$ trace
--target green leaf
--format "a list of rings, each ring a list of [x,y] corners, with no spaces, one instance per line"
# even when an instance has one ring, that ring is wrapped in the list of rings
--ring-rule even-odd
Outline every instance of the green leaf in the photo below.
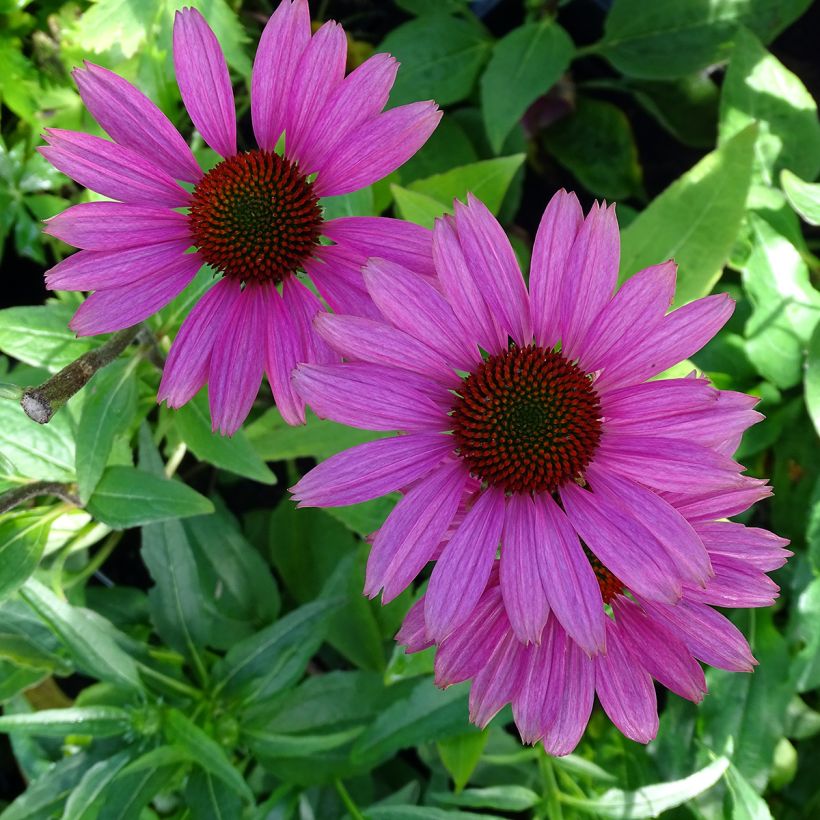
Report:
[[[54,516],[41,509],[35,509],[5,514],[0,520],[0,600],[7,597],[19,588],[37,568],[45,546]]]
[[[131,726],[130,714],[124,709],[112,706],[95,706],[91,707],[76,707],[61,709],[47,709],[31,713],[0,715],[0,732],[56,737],[63,737],[67,735],[89,735],[95,737],[107,737],[122,736]]]
[[[513,812],[525,811],[537,805],[541,799],[539,795],[530,789],[519,785],[501,785],[481,788],[468,789],[458,794],[436,792],[431,795],[432,798],[442,803],[471,808],[489,808]]]
[[[465,10],[468,4],[468,0],[394,0],[397,6],[414,15],[422,15],[434,13],[443,10],[454,11]]]
[[[409,697],[394,704],[382,713],[356,742],[351,753],[351,761],[361,765],[374,766],[390,757],[398,750],[421,743],[464,734],[471,729],[468,721],[467,690],[464,685],[459,684],[442,691],[435,687],[430,679],[424,679],[415,686]]]
[[[593,194],[609,199],[626,199],[642,189],[642,172],[639,164],[637,150],[629,121],[621,109],[609,103],[579,96],[574,112],[545,130],[541,136],[542,142],[550,153],[575,176],[580,183]]]
[[[128,753],[122,752],[105,760],[97,762],[87,770],[82,778],[67,800],[63,814],[63,820],[97,820],[99,812],[104,802],[103,793],[122,769],[129,759]]]
[[[98,372],[85,389],[85,398],[76,435],[76,469],[79,494],[82,501],[87,502],[103,473],[111,452],[116,436],[126,431],[131,423],[136,412],[137,386],[135,374],[136,359],[120,359]]]
[[[574,49],[573,43],[563,28],[547,17],[537,22],[518,27],[494,45],[492,57],[481,79],[481,93],[482,109],[487,134],[495,153],[499,153],[506,137],[531,104],[555,84],[569,65]]]
[[[350,742],[361,734],[363,727],[358,726],[353,728],[327,734],[297,735],[277,734],[263,730],[249,729],[242,733],[255,755],[267,760],[284,757],[289,758],[310,757],[318,753],[336,749]]]
[[[76,37],[79,46],[85,50],[100,53],[116,45],[125,58],[133,56],[146,39],[160,4],[160,0],[149,0],[137,4],[124,0],[98,0],[80,18],[76,25]]]
[[[1,814],[2,820],[48,820],[61,814],[61,809],[71,791],[80,781],[90,767],[90,761],[83,752],[64,758],[46,769],[29,785],[25,792],[15,799]]]
[[[448,105],[466,98],[472,90],[479,71],[489,55],[491,42],[478,24],[453,17],[444,13],[434,13],[417,18],[392,30],[379,47],[379,51],[391,53],[401,64],[390,98],[392,106],[425,99],[434,99],[440,105]]]
[[[214,507],[209,500],[181,482],[160,478],[135,468],[113,465],[106,470],[87,506],[87,510],[96,518],[114,529],[122,529],[156,522],[168,519],[199,515],[212,512]]]
[[[751,32],[742,27],[737,33],[730,63],[722,86],[719,135],[721,145],[754,122],[759,123],[755,149],[755,170],[767,184],[772,184],[781,170],[787,168],[806,179],[814,179],[820,169],[820,125],[815,102],[801,80],[766,50]]]
[[[478,161],[479,157],[467,133],[454,117],[446,114],[423,147],[400,168],[400,178],[403,184],[444,172],[453,167]]]
[[[820,435],[820,323],[815,328],[808,345],[804,390],[807,409],[819,437]]]
[[[746,293],[752,306],[752,312],[746,323],[746,353],[760,374],[780,388],[789,388],[799,383],[803,374],[804,351],[820,318],[820,293],[812,287],[807,266],[795,247],[764,220],[754,214],[749,214],[749,220],[754,246],[742,272]]]
[[[191,761],[226,785],[246,802],[253,803],[254,799],[252,791],[240,773],[233,765],[220,745],[204,731],[197,726],[177,709],[169,709],[166,715],[166,731],[170,742],[185,750]]]
[[[237,794],[206,771],[198,770],[189,775],[185,789],[185,799],[187,807],[190,811],[192,820],[231,820],[241,815],[241,801]]]
[[[180,408],[173,415],[174,423],[181,438],[198,459],[208,462],[218,467],[265,484],[275,484],[277,479],[241,430],[237,431],[232,437],[225,437],[212,432],[209,412],[207,405],[207,395],[201,393]]]
[[[73,606],[61,600],[45,586],[31,577],[22,588],[21,593],[25,601],[40,617],[65,645],[78,667],[102,680],[140,690],[141,685],[135,660],[117,645],[116,639],[119,634],[111,624],[89,610]]]
[[[755,129],[750,127],[717,150],[709,154],[659,195],[621,234],[621,281],[645,267],[674,257],[679,266],[676,297],[677,305],[708,294],[720,276],[741,224],[751,175]]]
[[[0,311],[0,350],[5,353],[23,362],[55,372],[100,344],[99,337],[77,338],[67,325],[75,311],[72,306],[51,300],[45,305],[6,308]]]
[[[461,791],[467,783],[479,762],[489,736],[488,731],[486,730],[477,733],[473,732],[441,740],[436,745],[443,764],[453,780],[457,792]]]
[[[412,222],[427,228],[433,228],[436,218],[446,213],[451,213],[451,207],[428,195],[413,191],[392,183],[391,188],[398,216],[406,221]]]
[[[623,74],[650,79],[666,79],[680,77],[697,71],[728,57],[734,35],[740,25],[746,25],[767,43],[804,12],[812,0],[704,0],[697,2],[678,2],[670,0],[648,4],[640,0],[615,0],[607,16],[604,37],[598,48]]]
[[[804,181],[789,170],[782,170],[780,177],[781,186],[791,206],[805,222],[811,225],[820,225],[820,183],[812,183]]]
[[[772,820],[772,815],[764,799],[754,791],[751,785],[740,773],[735,766],[730,765],[725,773],[725,777],[732,801],[732,820]]]
[[[820,578],[814,578],[797,596],[792,608],[789,627],[789,637],[799,649],[793,661],[793,673],[795,677],[795,687],[797,692],[808,692],[820,686]]]
[[[599,797],[589,799],[563,796],[562,801],[585,812],[605,817],[631,819],[656,817],[663,812],[681,805],[710,789],[723,775],[730,763],[726,758],[721,757],[688,777],[676,781],[645,786],[632,791],[626,791],[619,789],[610,789]]]
[[[107,785],[103,792],[104,799],[97,820],[139,820],[143,815],[143,810],[155,796],[159,792],[167,789],[179,769],[179,765],[150,765],[143,768],[138,768],[146,756],[142,756],[132,763]]]

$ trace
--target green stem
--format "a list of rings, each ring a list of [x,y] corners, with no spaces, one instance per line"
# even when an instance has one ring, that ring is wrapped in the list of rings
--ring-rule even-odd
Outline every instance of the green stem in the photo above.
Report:
[[[96,573],[109,557],[123,536],[123,531],[116,531],[111,533],[100,548],[89,561],[87,565],[71,577],[64,585],[64,589],[69,589],[85,581]]]
[[[142,673],[149,677],[161,682],[166,686],[194,700],[201,700],[204,694],[198,689],[183,682],[162,673],[140,662],[139,666]]]
[[[545,799],[546,801],[547,817],[551,820],[562,820],[563,814],[561,803],[561,796],[552,762],[548,755],[545,752],[539,760],[541,770],[545,781],[546,789]]]
[[[68,504],[77,507],[83,506],[80,500],[74,493],[72,485],[57,482],[39,481],[28,483],[0,494],[0,513],[5,513],[22,503],[35,497],[48,495],[55,496]]]
[[[350,815],[353,820],[365,820],[365,818],[356,805],[340,778],[336,778],[334,781],[334,785]]]

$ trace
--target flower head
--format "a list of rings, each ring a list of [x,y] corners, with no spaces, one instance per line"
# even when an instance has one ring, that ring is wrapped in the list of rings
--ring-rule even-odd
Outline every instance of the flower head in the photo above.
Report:
[[[290,374],[297,362],[331,362],[337,358],[312,328],[311,319],[324,306],[296,275],[309,272],[319,293],[333,309],[366,316],[374,312],[361,278],[360,267],[372,252],[432,272],[429,231],[397,220],[377,218],[324,219],[321,199],[364,188],[397,168],[424,144],[441,116],[433,102],[414,103],[383,112],[398,67],[394,58],[378,53],[345,77],[347,42],[341,26],[328,21],[312,35],[307,0],[282,0],[263,31],[253,68],[250,105],[257,147],[239,152],[232,84],[219,43],[200,13],[193,8],[178,12],[173,28],[174,63],[181,96],[192,121],[208,145],[224,159],[204,173],[181,135],[150,100],[119,76],[91,63],[74,73],[85,105],[112,140],[49,128],[42,154],[77,182],[117,201],[78,204],[48,221],[45,231],[81,249],[46,273],[52,289],[93,291],[70,323],[81,336],[114,331],[146,319],[180,293],[205,263],[221,276],[191,311],[171,349],[158,395],[174,407],[184,404],[207,382],[214,428],[232,434],[246,417],[266,371],[281,415],[290,423],[304,422],[304,404],[292,388]],[[283,132],[285,148],[281,154],[275,150]],[[322,235],[335,244],[320,245]]]
[[[364,444],[334,456],[306,475],[292,491],[302,505],[327,506],[352,504],[400,489],[405,493],[373,540],[365,592],[392,600],[435,558],[424,606],[426,637],[440,643],[474,615],[493,572],[499,547],[498,586],[512,633],[522,644],[538,644],[550,616],[586,654],[604,653],[611,630],[603,603],[622,587],[658,607],[678,603],[687,589],[703,589],[715,575],[715,562],[689,516],[691,509],[750,503],[770,492],[763,482],[746,476],[731,456],[743,431],[760,419],[753,397],[716,389],[700,377],[646,381],[700,349],[728,319],[734,305],[726,295],[708,296],[668,313],[674,294],[675,266],[670,261],[636,273],[615,293],[619,264],[619,238],[614,209],[595,204],[585,219],[575,196],[561,191],[550,201],[536,236],[528,289],[507,237],[485,206],[474,198],[435,224],[432,253],[440,288],[403,266],[384,259],[371,260],[363,274],[382,319],[321,315],[315,320],[322,338],[347,362],[299,366],[293,380],[318,415],[365,429],[401,431],[402,435]]]

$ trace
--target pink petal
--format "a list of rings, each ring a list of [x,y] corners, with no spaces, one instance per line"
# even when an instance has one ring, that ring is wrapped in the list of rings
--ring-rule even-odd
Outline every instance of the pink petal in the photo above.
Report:
[[[268,320],[265,337],[266,372],[277,407],[284,420],[291,425],[305,424],[305,404],[293,381],[293,371],[303,354],[303,334],[299,326],[300,317],[292,315],[285,305],[283,298],[274,287],[266,290]]]
[[[542,540],[541,557],[539,564],[542,585],[546,592],[554,615],[570,637],[590,655],[605,650],[604,611],[600,588],[594,571],[566,515],[547,493],[536,497],[536,502]]]
[[[395,637],[396,643],[406,647],[405,652],[410,655],[433,646],[433,642],[427,639],[423,614],[424,608],[424,596],[415,602],[406,615],[399,631]]]
[[[300,365],[292,377],[297,392],[312,408],[317,415],[351,426],[374,430],[445,431],[449,426],[449,419],[442,404],[431,397],[438,393],[445,402],[447,393],[443,387],[419,375],[385,366],[362,362],[352,362],[339,365]]]
[[[176,261],[164,267],[159,276],[144,280],[135,288],[133,284],[99,290],[87,298],[76,312],[69,325],[79,336],[85,336],[111,332],[135,325],[157,312],[174,298],[192,281],[202,264],[200,258],[195,254],[178,256]]]
[[[438,124],[442,113],[432,101],[415,103],[391,109],[361,124],[341,141],[317,171],[317,178],[314,186],[317,194],[322,197],[340,195],[354,191],[376,182],[401,166],[422,147]]]
[[[519,640],[525,643],[538,643],[549,614],[549,601],[541,580],[548,575],[546,569],[542,570],[545,559],[543,521],[537,517],[535,506],[531,497],[519,494],[514,494],[507,500],[500,565],[500,577],[505,606],[512,628]]]
[[[689,600],[723,608],[738,608],[771,606],[779,595],[779,586],[762,571],[740,559],[715,554],[712,558],[715,575],[704,589],[686,586],[684,590],[685,597]]]
[[[105,68],[86,62],[84,69],[75,69],[73,76],[78,86],[83,103],[103,129],[118,143],[139,153],[153,164],[162,168],[174,177],[192,183],[198,182],[202,176],[202,172],[188,145],[177,130],[154,103],[125,80]]]
[[[435,565],[426,594],[425,617],[429,634],[439,642],[465,620],[477,603],[486,586],[493,566],[503,527],[505,499],[503,492],[493,489],[488,489],[482,492],[445,548]]]
[[[282,290],[282,296],[285,309],[292,318],[294,326],[299,335],[301,352],[297,361],[324,364],[336,363],[340,360],[338,356],[318,333],[315,327],[318,317],[325,314],[325,307],[311,290],[306,287],[297,277],[291,276],[285,280]]]
[[[623,643],[622,631],[615,622],[607,619],[607,653],[595,657],[596,675],[596,690],[600,701],[606,713],[618,729],[629,738],[641,743],[647,743],[655,737],[658,727],[657,701],[651,677],[636,660]]]
[[[323,233],[337,244],[355,252],[365,259],[372,257],[377,257],[399,264],[415,273],[432,278],[436,277],[432,254],[432,231],[419,225],[401,220],[383,217],[343,217],[324,222]]]
[[[264,150],[273,151],[286,123],[288,101],[294,76],[298,67],[300,57],[311,37],[309,8],[307,0],[282,0],[263,30],[254,62],[251,85],[251,107],[254,132],[258,146]]]
[[[108,251],[112,248],[122,249],[181,240],[191,241],[187,215],[165,208],[101,201],[74,205],[45,222],[44,232],[81,249]]]
[[[661,623],[647,615],[638,605],[623,596],[618,595],[612,605],[619,626],[621,638],[631,653],[654,678],[673,692],[696,703],[700,702],[707,688],[703,670],[683,643]]]
[[[209,363],[208,390],[213,432],[217,430],[224,435],[232,435],[241,425],[247,416],[258,393],[264,370],[264,347],[259,343],[264,336],[264,329],[269,320],[267,313],[267,301],[261,291],[270,287],[266,285],[246,285],[222,324],[219,343],[214,345]]]
[[[475,678],[471,689],[469,702],[471,722],[482,728],[509,702],[516,697],[526,679],[529,656],[535,647],[522,645],[510,631],[501,642],[485,667]]]
[[[173,208],[187,206],[191,196],[166,172],[144,158],[136,151],[101,138],[59,129],[46,129],[46,139],[50,145],[37,149],[51,164],[83,186],[108,197],[126,202],[151,204]]]
[[[471,342],[456,318],[450,305],[429,282],[401,266],[382,259],[371,259],[363,272],[363,277],[372,300],[384,316],[399,329],[424,341],[439,352],[448,364],[462,370],[472,370],[481,359],[476,343]]]
[[[614,206],[599,206],[596,201],[575,237],[566,265],[566,273],[562,280],[560,306],[561,316],[562,350],[568,358],[576,358],[580,342],[602,309],[609,302],[617,282],[620,254],[620,242]]]
[[[449,436],[417,434],[366,442],[332,456],[314,468],[292,488],[293,498],[302,506],[332,507],[360,503],[398,490],[426,476],[452,451],[452,442]]]
[[[365,592],[369,597],[375,597],[380,589],[384,588],[383,602],[387,603],[409,585],[430,559],[458,509],[468,475],[459,461],[445,461],[400,500],[376,535],[367,566]]]
[[[583,222],[583,212],[575,194],[561,189],[553,196],[544,212],[537,231],[533,248],[530,275],[530,301],[536,344],[547,348],[552,347],[560,339],[560,297],[564,275],[572,246],[578,231]]]
[[[498,326],[485,301],[478,283],[466,258],[456,230],[456,222],[450,217],[446,216],[436,220],[433,235],[433,258],[445,294],[460,324],[464,327],[466,334],[473,344],[477,344],[490,353],[495,354],[507,349],[507,336]]]
[[[188,239],[140,247],[103,251],[80,251],[66,258],[46,272],[46,285],[50,290],[63,290],[86,291],[124,286],[163,276],[162,271],[168,267],[175,265],[191,244]]]
[[[171,347],[165,366],[157,397],[158,403],[167,400],[168,407],[178,407],[189,401],[207,381],[209,364],[213,347],[221,335],[223,323],[241,294],[240,284],[233,279],[221,279],[203,295],[183,322],[179,332]]]
[[[596,494],[602,494],[638,522],[651,522],[652,532],[665,549],[683,580],[703,586],[713,574],[708,553],[698,535],[684,517],[662,498],[645,487],[624,477],[614,477],[592,465],[587,470],[587,478]]]
[[[736,515],[744,511],[753,504],[772,495],[772,489],[764,479],[741,476],[744,480],[739,488],[729,487],[707,492],[671,493],[663,493],[664,497],[683,515],[693,524]]]
[[[398,62],[388,54],[381,53],[374,55],[359,66],[338,85],[334,88],[306,135],[301,153],[306,167],[317,168],[332,155],[336,147],[348,137],[356,128],[380,113],[386,104],[398,69]]]
[[[472,195],[468,193],[468,205],[455,201],[455,222],[458,238],[474,279],[498,326],[520,346],[528,345],[532,338],[532,327],[527,290],[516,257],[506,233],[486,206]]]
[[[570,484],[561,488],[560,496],[571,524],[580,537],[605,567],[630,589],[649,598],[674,602],[680,598],[681,588],[677,570],[662,545],[649,529],[623,512],[605,497],[582,489],[576,485]]]
[[[695,528],[710,554],[734,558],[763,571],[770,571],[780,568],[793,553],[784,548],[789,544],[788,540],[779,537],[769,531],[753,527],[747,527],[739,523],[724,521],[714,521],[696,524]]]
[[[375,319],[381,319],[381,315],[369,296],[362,277],[362,269],[366,260],[356,251],[340,245],[318,247],[312,259],[306,261],[305,268],[317,290],[333,311],[337,313],[363,316]]]
[[[587,372],[605,369],[611,364],[617,364],[624,353],[641,344],[648,325],[654,326],[661,321],[671,306],[675,293],[676,265],[670,261],[643,270],[628,279],[611,300],[602,309],[577,346],[580,366]]]
[[[176,12],[173,33],[174,62],[177,81],[182,99],[193,123],[210,147],[225,158],[236,154],[236,121],[234,97],[227,65],[218,40],[200,12],[194,8],[186,8]]]
[[[314,34],[302,52],[289,90],[286,126],[286,148],[288,157],[298,161],[303,172],[310,173],[319,167],[315,160],[311,163],[311,154],[304,150],[314,125],[326,104],[328,98],[344,78],[347,53],[347,40],[343,28],[333,21],[328,21]]]

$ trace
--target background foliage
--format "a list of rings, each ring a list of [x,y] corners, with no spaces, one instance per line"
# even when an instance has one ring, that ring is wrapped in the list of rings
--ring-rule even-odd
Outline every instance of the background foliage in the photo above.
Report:
[[[468,725],[465,687],[433,688],[429,653],[407,657],[391,642],[412,595],[383,608],[361,597],[367,534],[382,522],[392,501],[328,511],[294,510],[283,490],[313,462],[369,436],[312,418],[306,428],[286,428],[264,389],[245,429],[229,440],[211,436],[204,395],[176,413],[156,406],[156,343],[163,352],[209,273],[149,323],[151,335],[104,370],[45,427],[29,421],[14,401],[0,401],[0,489],[32,496],[0,519],[0,676],[3,820],[150,818],[313,818],[600,817],[795,818],[820,816],[820,447],[820,262],[818,258],[820,127],[809,87],[820,80],[815,50],[820,11],[807,0],[523,0],[331,0],[311,4],[314,19],[338,18],[351,34],[351,68],[375,49],[389,50],[403,62],[391,103],[434,97],[447,113],[427,147],[390,179],[329,204],[334,215],[392,213],[428,226],[470,189],[502,219],[524,264],[546,199],[560,184],[576,189],[588,205],[593,197],[616,199],[623,232],[623,275],[672,256],[680,263],[678,304],[718,289],[731,291],[739,305],[729,325],[693,361],[720,386],[759,394],[767,420],[748,434],[738,456],[753,475],[772,475],[777,495],[747,517],[792,539],[796,556],[777,576],[783,593],[776,609],[735,615],[761,664],[752,676],[708,671],[710,694],[699,708],[668,694],[662,705],[660,736],[646,748],[625,740],[597,711],[576,754],[556,761],[520,744],[503,712],[484,733]],[[42,271],[70,250],[40,233],[40,220],[93,195],[78,189],[34,153],[44,125],[100,132],[81,106],[68,71],[87,57],[140,84],[189,137],[203,163],[216,161],[185,119],[173,77],[169,35],[178,0],[0,0],[0,241],[5,299],[17,304],[0,312],[0,379],[10,385],[34,385],[104,339],[75,339],[65,326],[81,297],[42,290]],[[247,139],[250,58],[272,4],[263,0],[187,0],[202,9],[220,38],[232,71]]]

